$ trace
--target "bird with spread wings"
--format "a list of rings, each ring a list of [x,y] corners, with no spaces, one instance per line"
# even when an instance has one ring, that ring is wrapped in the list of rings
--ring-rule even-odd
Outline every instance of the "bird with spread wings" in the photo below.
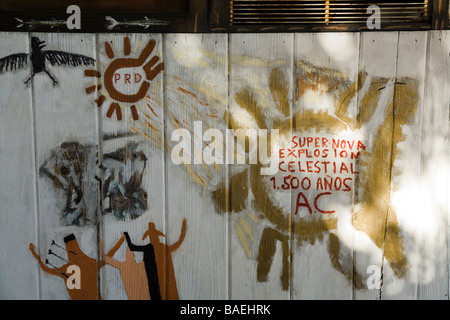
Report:
[[[30,58],[32,65],[32,74],[24,83],[28,84],[35,74],[44,72],[53,80],[53,85],[57,84],[56,80],[46,68],[46,60],[53,66],[70,66],[75,67],[83,65],[87,66],[96,64],[93,58],[84,55],[54,50],[42,50],[45,46],[45,41],[41,41],[38,37],[31,37],[31,53],[18,53],[9,55],[0,59],[0,73],[7,71],[14,71],[26,67]]]

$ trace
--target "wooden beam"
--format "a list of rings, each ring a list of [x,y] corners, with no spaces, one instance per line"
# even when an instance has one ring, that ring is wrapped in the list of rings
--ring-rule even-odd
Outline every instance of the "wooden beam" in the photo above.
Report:
[[[219,27],[228,27],[230,23],[230,9],[232,1],[218,0],[209,0],[208,17],[208,28]]]
[[[72,4],[76,4],[84,11],[98,12],[100,14],[105,11],[116,11],[139,12],[147,14],[152,13],[159,13],[163,12],[168,13],[183,13],[186,9],[186,1],[174,0],[156,1],[158,0],[138,0],[130,2],[126,2],[119,0],[100,0],[96,1],[88,0],[79,0],[75,1],[69,0],[25,0],[21,1],[3,0],[0,4],[0,10],[6,12],[22,11],[27,12],[59,12],[66,13],[66,8]]]
[[[205,32],[207,27],[208,9],[208,2],[203,0],[189,0],[188,3],[185,28],[186,28],[186,32],[195,33],[201,32]]]
[[[431,7],[429,12],[431,12],[431,29],[436,30],[443,30],[448,29],[448,19],[449,1],[447,0],[431,0],[431,4],[430,2]]]

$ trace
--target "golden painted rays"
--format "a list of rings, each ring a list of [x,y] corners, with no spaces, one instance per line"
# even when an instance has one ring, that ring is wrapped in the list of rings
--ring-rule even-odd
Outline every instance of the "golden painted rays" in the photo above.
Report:
[[[288,95],[288,79],[280,69],[272,69],[269,78],[269,88],[273,101],[272,109],[278,109],[281,116],[268,118],[257,92],[245,87],[239,90],[234,97],[239,109],[245,110],[259,129],[275,128],[290,141],[292,133],[320,132],[332,135],[338,135],[346,130],[355,132],[369,125],[378,108],[385,116],[376,129],[374,142],[370,149],[362,152],[359,162],[361,174],[354,174],[359,192],[355,200],[356,209],[352,216],[352,228],[366,234],[378,248],[383,249],[383,258],[389,262],[394,273],[399,279],[407,273],[408,263],[395,211],[390,202],[391,178],[396,175],[392,162],[400,155],[398,143],[405,139],[402,127],[413,120],[418,104],[418,85],[415,79],[403,78],[388,90],[386,84],[393,80],[389,78],[373,77],[361,71],[355,81],[335,70],[319,67],[299,61],[298,66],[298,82],[297,103],[308,94],[315,95],[328,94],[334,98],[334,111],[294,108],[291,116]],[[223,184],[219,184],[210,194],[220,212],[233,212],[236,216],[234,227],[239,240],[248,257],[256,260],[258,281],[266,282],[275,254],[277,241],[282,247],[282,269],[280,280],[284,291],[289,288],[290,252],[290,236],[300,248],[304,243],[326,242],[328,254],[333,267],[342,274],[358,289],[365,288],[363,274],[353,268],[352,255],[336,232],[338,227],[338,215],[325,217],[308,215],[292,219],[290,210],[283,207],[272,193],[266,176],[259,175],[262,164],[258,163],[233,174]],[[239,113],[228,112],[224,118],[232,129],[241,128]],[[357,115],[351,116],[350,101],[360,93],[361,97]],[[229,204],[220,199],[223,194],[229,195]],[[261,220],[270,221],[270,226],[262,225]],[[395,114],[403,114],[400,118],[393,119]],[[363,86],[369,88],[364,92],[359,91]],[[260,238],[255,237],[258,231],[262,233]]]
[[[130,37],[124,37],[123,50],[124,57],[115,58],[115,53],[109,42],[105,42],[105,51],[106,55],[110,61],[103,75],[99,71],[90,69],[85,71],[85,76],[103,79],[103,85],[112,101],[106,114],[110,119],[115,112],[118,120],[122,120],[121,103],[129,105],[133,120],[138,120],[139,116],[136,104],[145,98],[150,86],[152,80],[163,70],[164,66],[162,62],[158,63],[159,59],[156,55],[149,59],[156,45],[156,40],[150,39],[137,58],[128,57],[131,53]],[[102,85],[98,84],[86,88],[86,93],[89,94],[102,89]],[[108,98],[102,94],[94,101],[99,108]]]

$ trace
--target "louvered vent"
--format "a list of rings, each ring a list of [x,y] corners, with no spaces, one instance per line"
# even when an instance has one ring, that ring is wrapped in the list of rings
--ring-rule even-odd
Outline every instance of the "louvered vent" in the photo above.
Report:
[[[390,2],[374,1],[346,1],[336,0],[322,1],[316,0],[311,1],[297,0],[293,1],[281,0],[276,1],[272,0],[231,0],[231,10],[230,14],[231,24],[236,25],[261,24],[319,25],[338,24],[357,24],[366,25],[366,21],[373,13],[367,13],[367,8],[371,5],[376,5],[380,8],[381,16],[381,23],[419,23],[428,21],[428,0],[420,1],[411,1],[395,0]]]

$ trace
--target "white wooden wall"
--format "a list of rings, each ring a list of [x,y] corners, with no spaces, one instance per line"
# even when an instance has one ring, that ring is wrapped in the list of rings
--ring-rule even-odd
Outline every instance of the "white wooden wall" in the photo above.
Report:
[[[396,32],[273,34],[88,34],[0,33],[0,59],[16,53],[30,53],[32,36],[46,41],[45,50],[57,50],[85,55],[96,60],[95,66],[52,66],[47,61],[47,70],[59,81],[55,87],[46,73],[37,73],[28,86],[24,82],[32,72],[31,59],[23,69],[0,71],[0,243],[0,299],[70,299],[65,281],[44,271],[30,252],[30,243],[34,244],[38,254],[56,267],[65,264],[64,236],[74,234],[82,251],[92,259],[101,260],[99,244],[107,253],[126,231],[136,245],[148,244],[143,238],[150,221],[166,236],[158,238],[168,246],[178,241],[185,218],[186,236],[177,251],[156,257],[164,261],[168,283],[169,258],[171,254],[179,299],[449,299],[449,177],[450,33],[446,31]],[[320,192],[316,184],[307,190],[272,188],[273,181],[281,181],[287,174],[280,171],[275,176],[260,176],[261,165],[243,164],[175,164],[171,155],[178,142],[170,139],[175,129],[186,129],[191,135],[193,148],[190,160],[194,161],[196,152],[210,148],[209,141],[199,144],[194,141],[208,129],[218,129],[225,137],[228,128],[280,129],[280,149],[292,148],[292,136],[361,141],[366,148],[357,160],[346,159],[345,164],[359,172],[345,175],[351,183],[351,191],[334,191],[313,201]],[[151,39],[156,42],[150,57],[158,56],[165,69],[155,75],[144,98],[134,103],[118,101],[122,114],[121,120],[107,114],[113,99],[106,87],[104,74],[115,58],[137,59]],[[69,141],[84,147],[84,171],[81,179],[82,199],[86,220],[78,225],[67,222],[61,209],[67,199],[41,171],[41,167],[56,157],[53,152]],[[111,186],[109,176],[126,181],[131,173],[143,170],[139,188],[147,193],[146,205],[136,218],[117,218],[125,212],[106,211],[113,206],[111,198],[102,193]],[[97,286],[102,299],[129,299],[120,270],[107,264],[99,269]],[[110,156],[131,142],[136,143],[133,155],[144,154],[147,160],[114,161]],[[337,178],[338,174],[297,173],[296,178]],[[119,81],[115,89],[128,94],[137,88]],[[126,246],[125,242],[112,258],[125,261]],[[100,72],[99,78],[86,75],[88,68]],[[129,65],[129,69],[146,76],[141,67]],[[101,84],[100,90],[87,93],[86,88]],[[136,106],[138,120],[133,119],[131,104]],[[135,261],[142,262],[142,254],[136,252]],[[314,212],[307,212],[306,198]],[[102,95],[105,101],[99,107],[97,101]],[[200,121],[202,132],[194,129]]]

